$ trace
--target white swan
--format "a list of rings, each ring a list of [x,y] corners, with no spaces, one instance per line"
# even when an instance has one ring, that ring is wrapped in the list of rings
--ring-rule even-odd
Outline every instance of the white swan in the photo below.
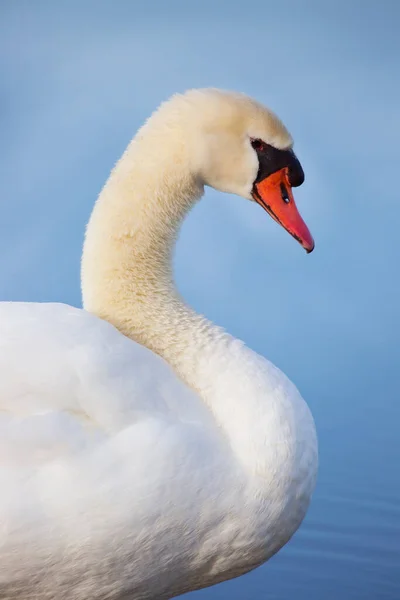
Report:
[[[82,264],[83,310],[60,304],[0,303],[0,597],[4,599],[110,600],[165,599],[239,575],[263,563],[289,540],[306,513],[315,482],[317,466],[317,445],[313,418],[295,387],[276,367],[184,305],[172,283],[171,255],[179,224],[207,185],[257,201],[311,252],[313,240],[296,210],[290,186],[302,183],[303,172],[291,148],[293,140],[277,117],[254,101],[242,95],[212,90],[194,90],[165,102],[138,133],[114,169],[95,206],[87,231]]]

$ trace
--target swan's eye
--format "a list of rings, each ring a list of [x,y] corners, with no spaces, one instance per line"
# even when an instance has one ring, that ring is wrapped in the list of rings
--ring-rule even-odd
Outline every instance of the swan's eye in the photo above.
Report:
[[[254,149],[259,152],[265,150],[266,145],[262,140],[258,139],[251,139],[251,144]]]

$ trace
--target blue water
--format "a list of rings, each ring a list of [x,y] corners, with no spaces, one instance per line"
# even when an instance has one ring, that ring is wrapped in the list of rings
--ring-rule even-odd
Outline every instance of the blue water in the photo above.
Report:
[[[399,261],[400,198],[398,189],[400,122],[399,102],[400,4],[394,1],[346,0],[311,1],[235,0],[108,2],[97,0],[60,2],[15,0],[0,3],[0,198],[0,298],[33,301],[56,300],[80,305],[79,262],[84,227],[98,191],[133,133],[159,102],[178,90],[209,85],[243,91],[272,106],[290,127],[307,180],[295,193],[297,203],[316,240],[316,251],[309,256],[255,205],[210,191],[185,224],[176,254],[176,278],[183,295],[196,308],[278,365],[297,384],[315,416],[320,448],[320,470],[316,491],[306,520],[289,544],[268,563],[247,576],[192,595],[203,599],[400,600],[400,444]]]

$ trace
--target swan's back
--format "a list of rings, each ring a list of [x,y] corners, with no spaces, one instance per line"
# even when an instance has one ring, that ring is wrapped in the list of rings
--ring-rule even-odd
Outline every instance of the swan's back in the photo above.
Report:
[[[77,452],[133,424],[137,424],[150,418],[154,420],[200,420],[205,417],[206,411],[195,395],[177,378],[164,360],[121,334],[111,325],[82,310],[61,304],[0,303],[0,314],[0,426],[2,430],[0,445],[0,464],[7,463],[8,457],[3,445],[15,442],[15,446],[8,459],[43,463],[47,455],[52,459],[66,452]]]
[[[224,445],[205,408],[191,391],[175,377],[170,368],[162,359],[120,334],[114,327],[83,311],[65,305],[2,303],[0,307],[0,501],[0,598],[55,598],[82,599],[119,598],[129,589],[135,589],[135,598],[162,597],[169,597],[182,573],[198,574],[191,564],[193,552],[198,554],[211,523],[228,514],[232,474]],[[156,595],[147,596],[148,590],[157,591]],[[188,589],[196,583],[188,581]]]

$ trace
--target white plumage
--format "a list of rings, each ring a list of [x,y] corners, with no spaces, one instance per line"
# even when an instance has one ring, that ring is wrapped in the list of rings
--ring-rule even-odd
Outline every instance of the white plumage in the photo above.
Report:
[[[292,142],[285,129],[271,113],[245,97],[206,89],[173,98],[147,123],[120,161],[100,197],[89,224],[83,260],[83,288],[86,311],[61,304],[0,303],[0,595],[1,599],[82,600],[165,599],[242,574],[267,560],[291,537],[305,515],[315,482],[317,459],[315,428],[309,410],[293,384],[270,363],[186,307],[174,290],[170,273],[171,248],[180,221],[207,183],[235,192],[235,176],[242,195],[257,173],[251,147],[240,140],[243,132],[252,128],[282,147]],[[206,136],[213,135],[211,154],[220,158],[215,161],[206,158]],[[232,165],[233,153],[241,157]]]

